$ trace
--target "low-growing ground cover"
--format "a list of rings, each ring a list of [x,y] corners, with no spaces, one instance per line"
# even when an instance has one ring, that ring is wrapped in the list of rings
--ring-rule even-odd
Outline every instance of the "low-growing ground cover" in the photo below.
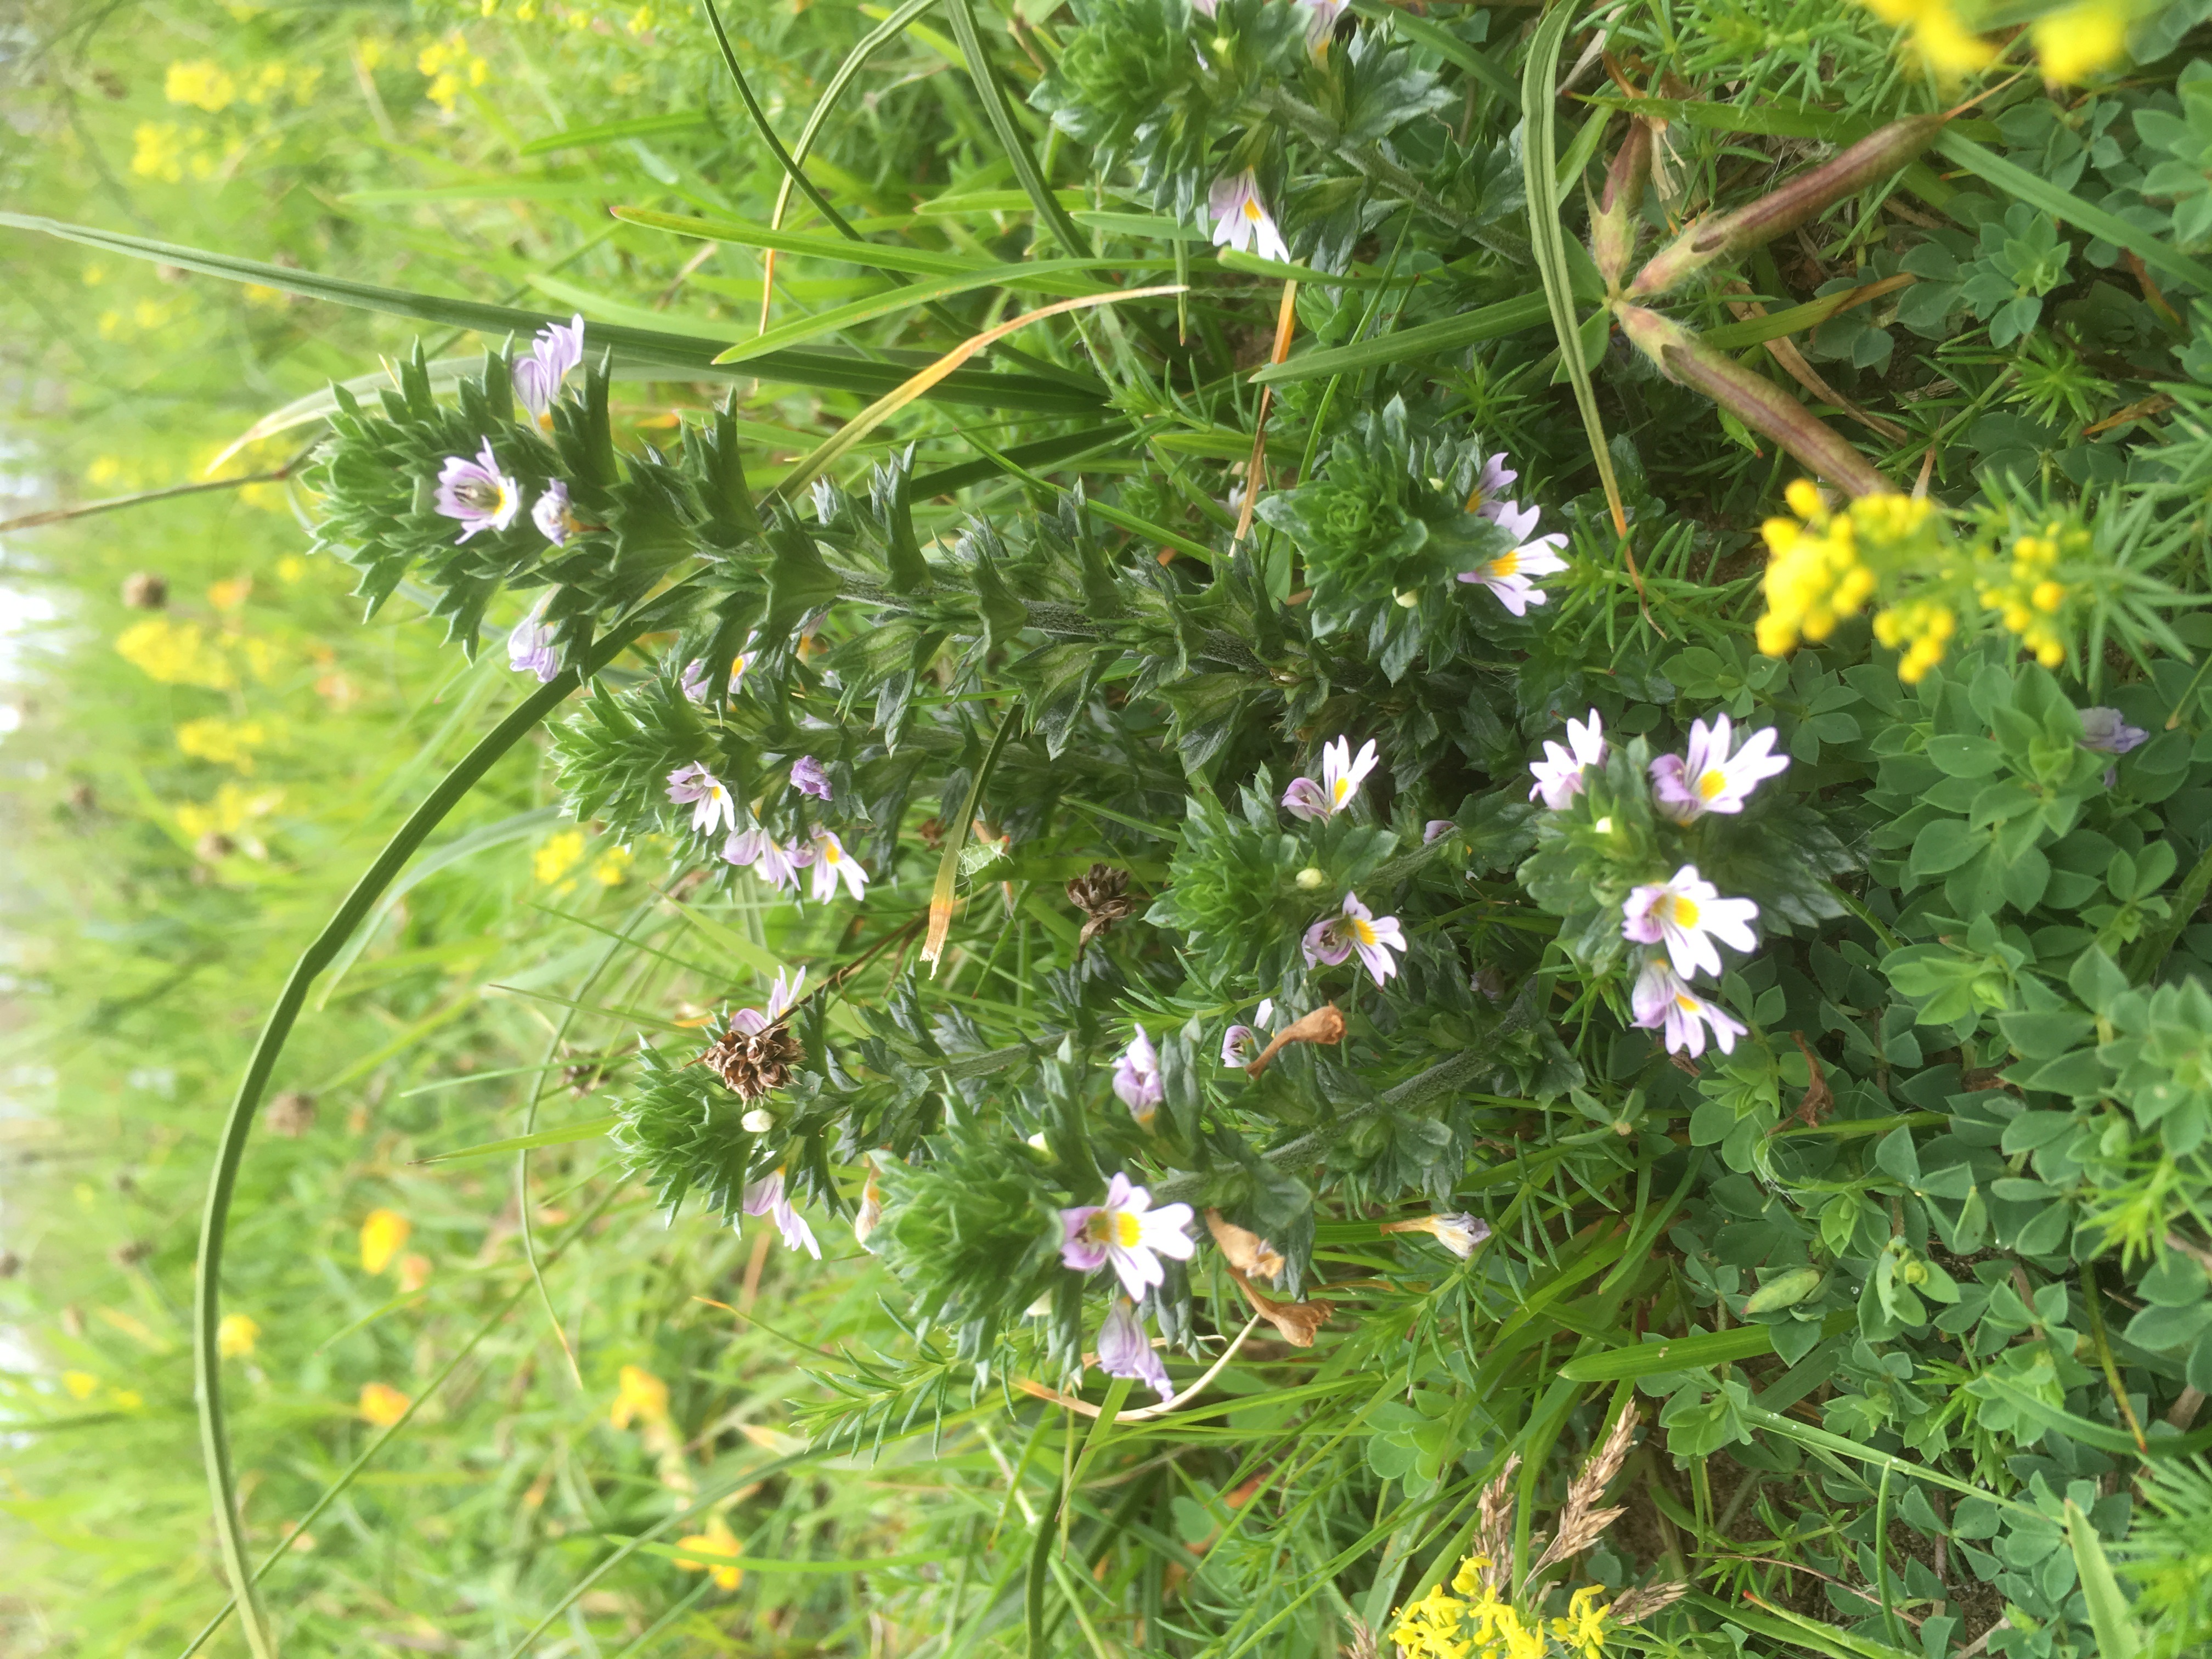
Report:
[[[6,1218],[18,1336],[6,1501],[33,1570],[16,1626],[54,1650],[1333,1653],[2188,1654],[2204,1643],[2212,1251],[2201,1146],[2212,1123],[2212,769],[2204,651],[2201,16],[2179,6],[1410,8],[1285,0],[620,12],[523,1],[392,21],[210,13],[173,57],[55,19],[9,247],[26,262],[25,429],[70,499],[179,477],[70,445],[140,422],[197,463],[243,433],[257,483],[10,531],[9,558],[64,600],[9,744],[18,842],[43,883],[11,922],[26,1197]],[[131,225],[82,205],[88,179],[143,204]],[[144,292],[84,329],[82,291]]]

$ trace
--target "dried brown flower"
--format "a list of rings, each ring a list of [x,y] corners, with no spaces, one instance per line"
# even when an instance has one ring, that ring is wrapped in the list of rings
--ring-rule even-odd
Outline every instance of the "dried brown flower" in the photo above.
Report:
[[[1109,931],[1115,923],[1136,914],[1139,902],[1128,895],[1128,872],[1095,862],[1085,873],[1067,882],[1066,890],[1069,901],[1085,913],[1086,918],[1077,940],[1079,955],[1094,938]]]
[[[1244,1274],[1232,1268],[1231,1275],[1258,1314],[1273,1326],[1284,1340],[1295,1347],[1310,1347],[1314,1343],[1317,1329],[1328,1320],[1331,1310],[1327,1304],[1317,1302],[1284,1303],[1273,1300],[1260,1292]]]
[[[1255,1234],[1225,1221],[1218,1211],[1209,1209],[1206,1213],[1206,1223],[1217,1245],[1237,1273],[1270,1281],[1280,1277],[1285,1264],[1282,1255],[1269,1243]]]
[[[1333,1045],[1341,1042],[1347,1029],[1343,1015],[1333,1002],[1306,1014],[1275,1035],[1261,1054],[1245,1067],[1249,1076],[1257,1078],[1281,1048],[1291,1043],[1304,1042]]]
[[[306,1134],[316,1121],[315,1097],[303,1091],[289,1091],[276,1095],[264,1111],[264,1122],[270,1132],[287,1138],[298,1139]]]
[[[155,611],[165,608],[168,595],[168,585],[165,577],[156,573],[139,572],[128,576],[122,585],[121,598],[124,604],[132,608]]]
[[[803,1046],[787,1027],[780,1023],[750,1034],[733,1025],[698,1057],[697,1063],[703,1063],[743,1099],[759,1099],[787,1082],[791,1066],[803,1056]]]
[[[1623,1625],[1633,1625],[1671,1605],[1687,1593],[1688,1584],[1681,1582],[1671,1582],[1655,1585],[1632,1588],[1614,1601],[1608,1610],[1607,1617],[1613,1622]]]
[[[21,1256],[14,1250],[0,1250],[0,1279],[13,1279],[21,1271],[22,1262]]]
[[[1349,1638],[1341,1650],[1342,1659],[1376,1659],[1378,1646],[1375,1633],[1364,1622],[1356,1618],[1348,1619]]]

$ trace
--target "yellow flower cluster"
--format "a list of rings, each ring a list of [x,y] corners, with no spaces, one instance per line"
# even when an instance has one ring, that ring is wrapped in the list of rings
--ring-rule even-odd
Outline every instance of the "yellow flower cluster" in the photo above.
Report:
[[[237,838],[249,856],[260,857],[266,854],[258,841],[246,833],[254,821],[275,812],[283,803],[285,793],[282,788],[248,791],[228,781],[220,787],[213,801],[204,805],[190,802],[179,803],[173,810],[180,833],[195,842],[210,836]]]
[[[237,99],[237,87],[231,76],[211,59],[172,62],[165,76],[165,96],[170,103],[192,106],[211,113],[222,112]]]
[[[2004,627],[2046,668],[2056,668],[2065,661],[2065,647],[2057,625],[2072,592],[2055,574],[2062,555],[2084,555],[2090,550],[2090,536],[2085,529],[2051,520],[2039,532],[2020,536],[2012,543],[2009,580],[1978,586],[1976,595],[1983,604],[1998,613]]]
[[[117,638],[115,647],[119,653],[154,680],[163,684],[191,685],[210,690],[225,690],[238,684],[238,672],[223,649],[221,638],[210,638],[198,624],[156,616],[130,626]]]
[[[1803,640],[1825,641],[1839,622],[1856,614],[1879,588],[1880,571],[1905,562],[1923,562],[1937,551],[1936,527],[1929,502],[1895,494],[1875,495],[1855,501],[1843,513],[1830,514],[1810,482],[1800,478],[1789,486],[1784,497],[1800,521],[1778,517],[1766,521],[1761,530],[1771,556],[1762,586],[1767,606],[1756,628],[1759,647],[1770,655],[1783,655]]]
[[[1952,608],[1937,601],[1916,599],[1887,609],[1875,615],[1873,626],[1875,637],[1883,645],[1904,652],[1897,670],[1899,679],[1908,684],[1916,684],[1942,659],[1958,625]]]
[[[2113,65],[2124,57],[2130,6],[2112,0],[2081,0],[2034,20],[2028,31],[2045,77],[2058,82],[2079,82]]]
[[[532,873],[538,883],[549,885],[560,884],[586,861],[586,834],[581,829],[574,829],[556,833],[536,849],[532,855]],[[617,847],[607,849],[590,863],[590,878],[605,886],[618,886],[624,882],[634,855],[626,848]],[[562,890],[573,886],[572,881]]]
[[[483,86],[489,78],[489,64],[471,50],[459,30],[454,29],[441,39],[431,40],[420,50],[416,64],[417,71],[431,80],[425,94],[443,110],[453,112],[463,90]]]
[[[175,735],[179,750],[186,756],[234,768],[242,773],[252,774],[256,762],[253,750],[271,742],[276,735],[271,726],[258,719],[233,721],[216,717],[205,717],[184,722],[176,727]]]
[[[1964,23],[1948,0],[1864,0],[1869,9],[1893,27],[1910,27],[1913,44],[1929,73],[1939,80],[1948,81],[1986,67],[1995,60],[1996,50]]]
[[[1439,1586],[1403,1610],[1391,1636],[1406,1659],[1549,1659],[1558,1654],[1575,1659],[1602,1659],[1610,1604],[1601,1604],[1601,1587],[1589,1584],[1573,1593],[1566,1615],[1547,1620],[1537,1615],[1525,1619],[1513,1606],[1499,1599],[1486,1576],[1491,1562],[1479,1554],[1464,1561],[1452,1580],[1453,1595]]]

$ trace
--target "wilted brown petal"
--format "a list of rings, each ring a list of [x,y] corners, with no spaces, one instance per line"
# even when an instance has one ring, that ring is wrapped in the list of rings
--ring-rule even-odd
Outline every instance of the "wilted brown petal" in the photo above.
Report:
[[[1232,1268],[1231,1275],[1258,1314],[1273,1325],[1285,1341],[1296,1347],[1313,1346],[1318,1328],[1327,1322],[1331,1313],[1328,1304],[1316,1302],[1284,1303],[1269,1298],[1256,1290],[1246,1276]]]
[[[1279,1278],[1285,1265],[1284,1257],[1271,1243],[1255,1234],[1225,1221],[1216,1209],[1206,1212],[1206,1224],[1218,1246],[1236,1272],[1269,1281]]]
[[[1332,1046],[1341,1042],[1347,1029],[1343,1015],[1332,1002],[1304,1016],[1276,1035],[1257,1057],[1245,1068],[1249,1076],[1257,1078],[1282,1048],[1291,1042],[1310,1042]]]

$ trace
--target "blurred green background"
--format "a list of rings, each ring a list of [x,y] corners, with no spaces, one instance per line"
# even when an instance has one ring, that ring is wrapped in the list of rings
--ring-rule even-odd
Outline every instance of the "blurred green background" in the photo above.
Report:
[[[193,1415],[190,1332],[195,1237],[214,1139],[259,1022],[292,960],[407,808],[520,696],[498,641],[467,666],[404,592],[365,627],[338,562],[309,555],[305,504],[283,473],[312,426],[247,447],[215,476],[263,481],[88,513],[99,502],[206,482],[210,463],[264,414],[412,346],[405,323],[0,229],[5,530],[0,532],[0,1654],[176,1654],[224,1605]],[[930,1594],[943,1559],[874,1571],[865,1601],[849,1573],[752,1571],[741,1586],[647,1553],[574,1593],[606,1548],[726,1480],[717,1469],[798,1444],[782,1426],[800,1368],[884,1322],[869,1268],[792,1273],[772,1237],[659,1220],[643,1189],[620,1182],[603,1136],[516,1157],[422,1161],[522,1131],[595,1121],[595,1064],[647,1026],[570,1010],[579,999],[654,1020],[750,990],[715,975],[730,954],[653,895],[667,874],[655,848],[604,848],[552,818],[539,744],[524,744],[471,795],[309,1004],[245,1162],[225,1279],[233,1432],[252,1547],[273,1551],[398,1407],[423,1402],[404,1431],[301,1535],[264,1584],[296,1652],[508,1652],[553,1613],[532,1653],[879,1651],[902,1581]],[[0,195],[7,209],[410,289],[561,310],[596,292],[726,337],[758,313],[761,271],[750,258],[618,226],[610,204],[678,204],[766,218],[772,198],[694,15],[653,4],[112,5],[47,0],[0,27]],[[694,1553],[738,1539],[757,1558],[895,1557],[903,1516],[895,1451],[866,1479],[823,1474],[731,1491]],[[760,4],[733,15],[741,58],[781,119],[872,21],[848,6]],[[945,61],[918,33],[878,62],[878,95],[821,160],[856,191],[916,108],[934,107]],[[762,426],[819,434],[853,401],[746,387]],[[617,398],[647,440],[700,392],[630,383]],[[651,116],[647,136],[580,144],[559,135]],[[794,301],[835,303],[853,280],[806,275]],[[712,926],[766,939],[763,918],[721,909]],[[941,1499],[964,1479],[957,1461],[932,1475]],[[866,1262],[846,1234],[827,1253]]]

